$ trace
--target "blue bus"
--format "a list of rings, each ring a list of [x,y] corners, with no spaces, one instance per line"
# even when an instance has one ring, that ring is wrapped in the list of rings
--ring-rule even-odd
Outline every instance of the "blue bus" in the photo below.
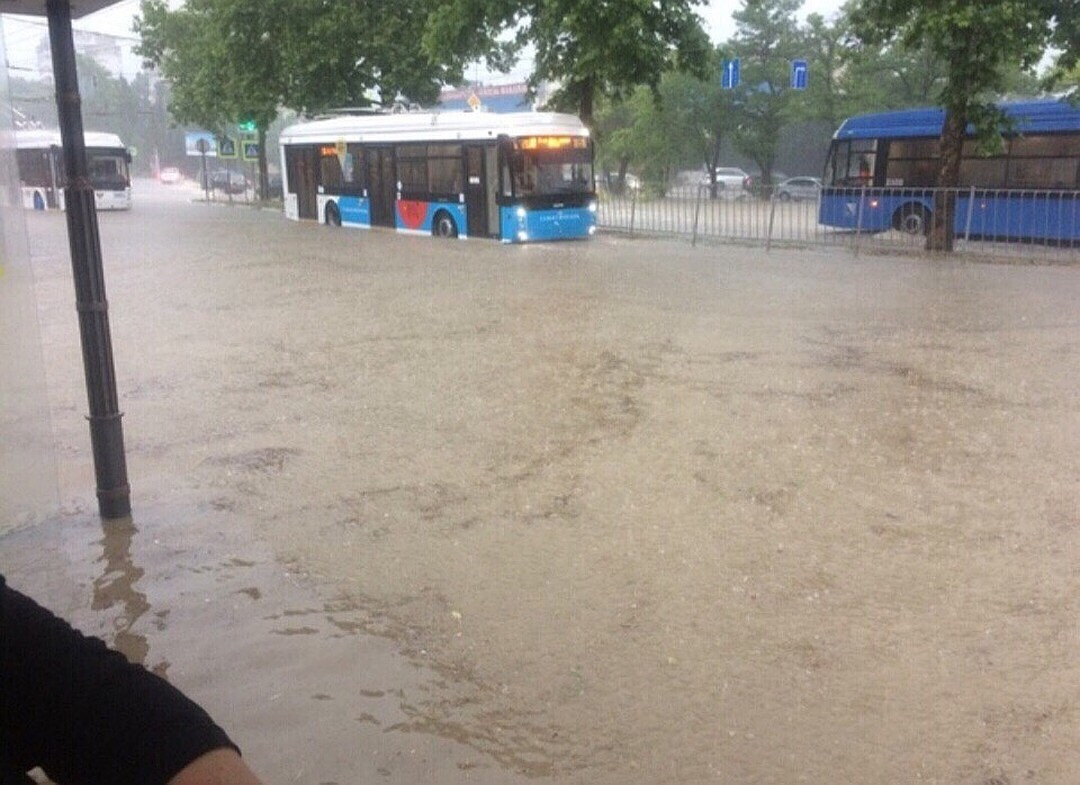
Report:
[[[1048,99],[998,104],[1009,120],[1000,151],[984,155],[970,127],[963,147],[953,220],[955,235],[960,238],[1035,242],[1080,246],[1080,109],[1065,101]],[[827,226],[867,232],[899,231],[917,235],[928,231],[940,165],[940,139],[945,112],[939,108],[924,108],[863,115],[846,119],[835,133],[827,158],[818,221]]]
[[[577,117],[565,114],[522,112],[501,114],[463,111],[455,112],[404,112],[349,114],[297,124],[280,134],[285,215],[293,220],[315,220],[325,225],[363,228],[380,227],[446,238],[494,238],[509,243],[588,237],[596,231],[596,204],[592,143],[588,130]]]

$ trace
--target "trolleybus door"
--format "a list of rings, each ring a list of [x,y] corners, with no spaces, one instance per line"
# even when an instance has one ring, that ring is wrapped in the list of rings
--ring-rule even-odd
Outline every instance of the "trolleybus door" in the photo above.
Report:
[[[318,215],[316,192],[316,169],[318,157],[317,148],[309,146],[286,147],[286,164],[288,171],[288,180],[290,191],[295,193],[297,197],[297,203],[298,219],[316,219]]]
[[[365,159],[368,169],[368,184],[372,226],[395,226],[395,208],[396,186],[394,170],[393,147],[370,147],[365,150]]]
[[[467,234],[471,237],[480,237],[489,236],[488,215],[487,181],[484,160],[485,147],[481,145],[466,145],[464,149],[466,160],[465,200],[467,219]]]

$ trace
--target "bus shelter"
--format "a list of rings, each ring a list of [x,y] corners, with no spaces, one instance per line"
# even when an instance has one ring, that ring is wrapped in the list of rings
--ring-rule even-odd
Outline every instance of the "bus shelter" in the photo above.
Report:
[[[106,519],[127,517],[130,513],[130,492],[128,484],[124,443],[117,393],[101,252],[93,187],[89,181],[71,21],[116,4],[120,0],[0,0],[0,13],[47,17],[66,180],[66,215],[89,408],[88,416],[100,515]],[[4,226],[5,234],[10,234],[12,226]]]

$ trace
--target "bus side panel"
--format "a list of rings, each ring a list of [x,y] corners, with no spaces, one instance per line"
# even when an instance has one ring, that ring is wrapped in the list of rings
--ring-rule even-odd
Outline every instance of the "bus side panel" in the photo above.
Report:
[[[342,225],[366,228],[370,228],[371,222],[370,200],[366,197],[350,196],[343,195],[339,197],[338,204],[342,221]]]
[[[587,206],[577,207],[521,209],[517,206],[504,206],[500,208],[501,224],[501,237],[504,242],[522,242],[588,238],[595,230],[595,214]]]
[[[1075,245],[1080,241],[1080,195],[1076,192],[1014,192],[978,192],[973,203],[963,193],[957,198],[956,235],[962,237],[968,232],[968,214],[970,210],[970,237],[982,239],[1015,240],[1028,239]]]
[[[299,220],[299,213],[298,198],[295,193],[286,193],[284,195],[284,210],[286,218],[293,220]]]
[[[411,233],[432,234],[434,216],[440,211],[447,211],[456,224],[459,238],[467,238],[467,218],[465,206],[459,203],[446,201],[425,201],[409,199],[400,199],[395,202],[395,225],[398,231],[405,233]]]
[[[819,209],[819,223],[826,226],[876,233],[893,229],[899,215],[915,206],[919,206],[928,212],[932,207],[932,194],[928,191],[916,191],[868,189],[824,188],[822,192]]]

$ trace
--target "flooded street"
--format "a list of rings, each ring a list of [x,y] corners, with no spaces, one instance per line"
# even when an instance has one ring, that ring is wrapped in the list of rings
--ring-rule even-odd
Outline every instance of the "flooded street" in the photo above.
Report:
[[[8,578],[169,678],[213,710],[267,783],[737,783],[1073,785],[1080,766],[1080,269],[690,245],[599,236],[594,242],[511,247],[484,241],[444,241],[287,222],[278,212],[190,203],[196,192],[138,182],[132,213],[99,216],[135,525],[104,532],[96,519],[83,378],[63,216],[28,213],[65,517],[3,538],[1,568]]]

